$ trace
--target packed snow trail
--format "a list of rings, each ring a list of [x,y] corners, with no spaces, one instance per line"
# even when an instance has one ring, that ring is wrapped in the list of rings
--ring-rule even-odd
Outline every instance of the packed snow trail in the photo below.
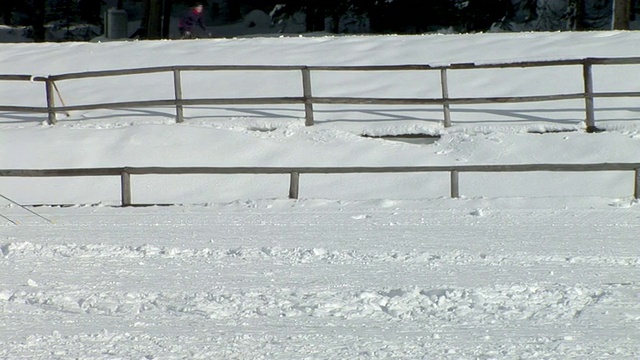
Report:
[[[19,220],[19,226],[8,223],[1,225],[0,337],[6,340],[0,351],[0,357],[8,359],[95,358],[260,358],[283,359],[316,358],[380,358],[389,357],[463,359],[488,358],[637,358],[640,353],[640,256],[637,251],[637,235],[640,231],[640,209],[636,203],[595,199],[586,204],[544,205],[549,199],[501,201],[482,199],[439,199],[419,201],[375,201],[273,200],[238,202],[223,205],[128,208],[124,209],[95,206],[37,209],[57,222],[51,225],[14,207],[2,208],[3,214]]]

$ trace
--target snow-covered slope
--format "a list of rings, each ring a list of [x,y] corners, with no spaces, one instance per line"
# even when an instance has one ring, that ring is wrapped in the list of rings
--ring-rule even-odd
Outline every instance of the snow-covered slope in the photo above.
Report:
[[[192,204],[167,207],[118,208],[104,205],[119,204],[119,178],[0,178],[0,193],[22,204],[86,204],[69,207],[28,207],[49,221],[3,199],[0,207],[0,358],[8,359],[185,359],[362,359],[373,358],[434,359],[637,359],[640,355],[640,258],[637,251],[640,211],[633,194],[633,172],[591,173],[461,174],[461,199],[448,199],[449,174],[301,175],[300,200],[287,200],[288,176],[132,176],[134,202]],[[0,112],[0,169],[142,166],[363,166],[640,162],[640,122],[634,98],[613,102],[597,101],[597,122],[607,132],[585,134],[583,102],[453,107],[454,127],[442,129],[440,108],[361,106],[346,108],[316,107],[317,125],[305,128],[303,110],[298,107],[187,107],[184,124],[174,124],[172,108],[75,111],[52,126],[45,125],[45,115]],[[285,64],[310,65],[431,64],[638,56],[640,35],[633,32],[591,32],[358,37],[256,38],[179,41],[0,45],[0,74],[44,75],[94,70],[181,64]],[[452,96],[479,96],[581,91],[581,69],[518,71],[450,74]],[[315,95],[366,94],[383,97],[438,93],[438,78],[413,73],[408,76],[313,76]],[[61,81],[58,85],[67,104],[171,97],[171,76],[155,75],[101,82]],[[186,96],[284,94],[299,92],[297,80],[283,76],[243,73],[223,77],[190,73],[184,77]],[[0,83],[0,105],[44,105],[42,82]],[[634,91],[634,65],[594,70],[596,88]],[[439,134],[435,143],[394,141],[362,136],[406,133]]]

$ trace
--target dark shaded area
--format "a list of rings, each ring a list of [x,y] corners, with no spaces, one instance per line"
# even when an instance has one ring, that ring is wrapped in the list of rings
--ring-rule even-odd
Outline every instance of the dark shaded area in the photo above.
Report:
[[[628,29],[638,10],[638,0],[403,0],[383,1],[375,0],[202,0],[205,16],[208,22],[218,25],[236,23],[252,10],[260,10],[272,15],[273,22],[286,21],[295,16],[302,21],[306,32],[348,33],[353,30],[344,24],[355,23],[366,24],[365,28],[359,27],[357,31],[378,34],[419,34],[443,30],[460,33],[483,32],[490,30],[511,31],[548,31],[581,30]],[[140,28],[131,36],[142,39],[155,39],[168,38],[170,33],[170,18],[179,16],[184,9],[195,4],[195,0],[2,0],[0,4],[1,19],[5,25],[29,27],[25,35],[37,41],[46,41],[45,25],[59,29],[77,24],[90,24],[103,28],[107,7],[128,10],[129,21],[141,20]],[[86,40],[69,31],[64,40]]]

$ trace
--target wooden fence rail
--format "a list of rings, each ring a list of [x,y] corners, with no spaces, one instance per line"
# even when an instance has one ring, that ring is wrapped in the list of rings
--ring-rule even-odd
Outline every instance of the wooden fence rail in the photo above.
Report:
[[[132,197],[131,175],[175,175],[198,174],[275,174],[290,175],[289,199],[297,199],[299,195],[299,183],[301,174],[343,174],[445,172],[450,173],[450,197],[455,198],[460,197],[459,174],[465,172],[483,173],[494,172],[588,172],[611,171],[628,171],[633,173],[633,195],[634,199],[640,199],[640,163],[598,163],[594,164],[527,164],[505,165],[469,165],[435,166],[369,167],[130,167],[96,168],[54,169],[10,169],[0,170],[0,177],[72,177],[119,176],[121,180],[121,206],[133,206]]]
[[[0,75],[0,81],[36,81],[45,83],[46,107],[4,105],[0,104],[0,111],[48,113],[48,124],[56,124],[56,113],[80,110],[158,107],[163,106],[171,106],[176,108],[176,123],[184,122],[183,106],[204,105],[255,105],[300,104],[305,106],[305,123],[308,127],[314,124],[313,104],[356,104],[401,105],[438,105],[443,107],[443,127],[451,127],[451,105],[487,104],[492,103],[516,103],[584,99],[585,103],[585,122],[587,132],[596,131],[594,98],[627,97],[640,97],[640,92],[595,92],[593,82],[593,65],[640,65],[640,57],[627,58],[591,58],[562,60],[480,64],[470,63],[451,64],[443,66],[418,65],[334,66],[310,66],[292,65],[282,66],[260,65],[194,65],[157,67],[72,73],[46,76],[16,75]],[[450,98],[449,71],[463,70],[514,68],[556,67],[559,66],[582,66],[584,92],[579,93],[526,96],[482,97]],[[334,72],[336,71],[440,71],[441,96],[432,98],[376,98],[354,97],[313,97],[312,92],[311,72]],[[299,71],[301,75],[301,96],[287,97],[183,99],[181,73],[190,71]],[[173,72],[174,98],[142,101],[132,101],[56,106],[54,92],[58,92],[55,82],[77,79],[157,73]]]

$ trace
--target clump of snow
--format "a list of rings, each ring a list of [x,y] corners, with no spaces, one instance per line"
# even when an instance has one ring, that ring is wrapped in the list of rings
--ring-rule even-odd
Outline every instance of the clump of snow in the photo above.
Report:
[[[271,17],[263,11],[259,10],[253,10],[244,17],[243,21],[245,26],[249,28],[255,27],[268,28],[271,24]]]

